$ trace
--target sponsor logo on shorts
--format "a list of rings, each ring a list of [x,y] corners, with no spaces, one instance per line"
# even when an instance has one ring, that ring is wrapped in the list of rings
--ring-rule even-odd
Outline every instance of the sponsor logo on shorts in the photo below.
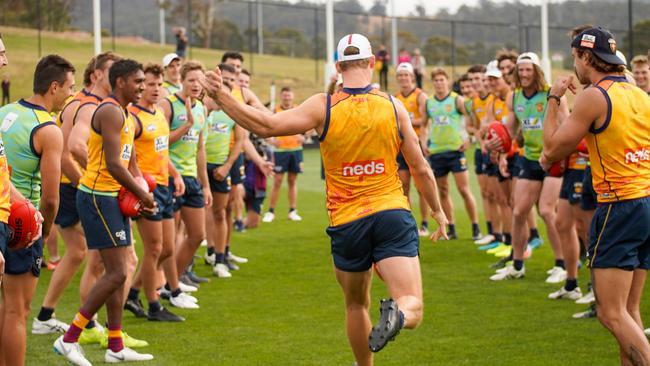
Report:
[[[122,231],[115,232],[115,237],[121,240],[125,241],[126,239],[126,234],[125,230],[120,230]]]
[[[344,177],[365,176],[372,176],[384,174],[386,169],[384,159],[380,159],[378,160],[370,160],[347,163],[342,163],[342,174]]]
[[[625,149],[625,164],[636,164],[638,165],[644,162],[650,161],[650,147],[641,147],[634,149]]]

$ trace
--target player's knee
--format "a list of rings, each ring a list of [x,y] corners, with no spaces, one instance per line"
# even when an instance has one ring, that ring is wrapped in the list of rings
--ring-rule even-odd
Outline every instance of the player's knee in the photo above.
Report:
[[[86,257],[87,255],[87,247],[83,246],[85,247],[77,248],[73,249],[75,250],[70,250],[65,253],[64,256],[68,258],[72,264],[77,266],[81,264]]]
[[[105,277],[109,284],[111,288],[118,288],[125,283],[127,276],[127,269],[124,267],[116,268],[109,272],[106,272]]]
[[[469,199],[473,199],[473,196],[471,190],[468,188],[470,187],[463,187],[459,189],[461,195],[463,199],[467,200]]]
[[[225,208],[221,209],[222,208],[218,208],[213,211],[214,220],[217,222],[222,222],[226,221],[226,212]]]
[[[600,305],[597,310],[597,316],[602,325],[606,327],[607,329],[612,330],[618,328],[622,320],[622,310],[615,307],[608,306],[604,306]]]
[[[157,242],[155,243],[149,247],[148,251],[145,252],[145,255],[155,260],[158,260],[162,253],[162,242]]]
[[[555,211],[554,207],[540,207],[540,215],[545,222],[550,223],[554,223],[555,219]]]

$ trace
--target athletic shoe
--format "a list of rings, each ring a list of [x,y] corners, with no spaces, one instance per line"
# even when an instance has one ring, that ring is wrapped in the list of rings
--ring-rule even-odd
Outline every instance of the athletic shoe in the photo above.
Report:
[[[597,312],[596,307],[592,305],[589,310],[573,314],[572,317],[574,319],[584,319],[593,318],[597,316]]]
[[[210,255],[206,253],[204,256],[204,261],[206,265],[214,266],[214,265],[216,261],[216,254],[214,253]]]
[[[186,285],[186,286],[190,286],[198,288],[201,286],[199,284],[191,280],[191,278],[186,274],[189,272],[185,272],[185,273],[180,275],[179,278],[179,284],[182,283]]]
[[[506,246],[506,248],[501,248],[503,249],[499,251],[495,253],[494,252],[495,257],[501,258],[505,258],[509,257],[512,251],[512,250],[511,246]]]
[[[141,348],[149,346],[148,342],[144,340],[139,340],[128,335],[126,332],[122,331],[122,336],[124,347],[133,348]],[[100,344],[100,348],[107,349],[108,347],[108,337],[105,337]]]
[[[169,300],[171,296],[171,291],[167,290],[167,289],[163,287],[158,290],[161,299]]]
[[[198,289],[197,287],[193,286],[186,285],[185,283],[181,282],[179,282],[179,287],[182,292],[187,293],[192,293],[197,291]]]
[[[549,300],[550,299],[563,299],[576,300],[582,297],[582,294],[580,288],[578,287],[571,291],[567,291],[563,285],[559,290],[552,293],[548,295]]]
[[[495,236],[491,234],[488,234],[479,239],[480,240],[476,240],[473,242],[477,245],[484,245],[489,244],[495,241]]]
[[[497,241],[494,241],[490,243],[479,247],[478,246],[478,250],[485,251],[498,247],[501,243]]]
[[[146,312],[144,308],[140,299],[135,300],[129,299],[126,301],[123,309],[131,311],[134,314],[136,318],[145,318],[146,316]]]
[[[532,256],[533,250],[530,246],[527,246],[526,251],[524,253],[524,259],[528,259]]]
[[[274,220],[275,216],[274,213],[270,212],[266,212],[263,217],[262,222],[266,223],[270,223]]]
[[[78,343],[67,343],[63,341],[63,335],[56,339],[53,345],[55,353],[63,356],[71,363],[75,365],[82,366],[93,366],[85,357],[83,350]]]
[[[193,282],[195,284],[193,286],[198,288],[200,283],[205,283],[211,281],[207,278],[198,276],[196,273],[191,270],[190,270],[185,273],[189,279],[189,280]]]
[[[455,232],[447,232],[448,240],[457,240],[458,238],[457,233]]]
[[[203,239],[200,244],[200,247],[207,247],[208,242],[207,241],[206,239]]]
[[[237,220],[235,220],[233,224],[235,231],[240,232],[245,232],[245,226],[243,223],[243,221]]]
[[[650,328],[648,328],[644,330],[644,334],[648,337],[650,337]]]
[[[141,354],[127,347],[125,347],[118,352],[114,352],[109,349],[106,350],[105,357],[105,363],[117,363],[124,362],[141,361],[145,361],[152,360],[154,357],[150,354]]]
[[[428,237],[430,234],[429,230],[425,227],[421,227],[418,232],[419,236],[422,237]]]
[[[508,249],[511,247],[509,246],[508,246],[503,243],[499,243],[496,247],[486,250],[486,253],[490,254],[494,254],[498,252],[503,251],[504,249]]]
[[[502,269],[509,265],[511,261],[507,258],[501,258],[500,260],[490,265],[490,268],[495,269]]]
[[[565,281],[567,276],[567,274],[565,270],[560,267],[553,267],[553,270],[545,282],[548,283],[560,283]]]
[[[490,277],[490,280],[495,281],[499,281],[513,279],[522,279],[525,275],[525,267],[518,271],[513,266],[505,267],[505,270],[501,271],[500,270],[495,274]]]
[[[182,293],[178,296],[181,296],[189,301],[193,302],[194,303],[198,303],[198,299],[192,295],[189,295],[191,294],[180,292]]]
[[[380,303],[380,318],[377,324],[373,327],[369,336],[369,347],[372,352],[378,352],[384,348],[388,342],[394,340],[403,326],[403,319],[396,302],[391,299],[383,299]]]
[[[297,214],[297,210],[292,210],[288,215],[288,219],[291,221],[300,221],[303,219]]]
[[[186,320],[182,317],[175,314],[163,307],[158,311],[154,312],[148,311],[147,315],[147,319],[150,321],[173,322],[182,322]]]
[[[217,277],[222,278],[228,278],[232,277],[232,275],[229,270],[227,265],[226,265],[222,263],[217,263],[213,268],[213,272]]]
[[[590,304],[595,302],[595,296],[592,289],[589,292],[580,298],[575,301],[576,304]]]
[[[235,262],[227,260],[225,264],[226,264],[229,270],[232,271],[240,270],[240,268]]]
[[[541,238],[537,237],[536,238],[532,238],[528,243],[528,246],[533,250],[537,249],[538,248],[543,244],[543,240]]]
[[[198,309],[199,305],[191,301],[188,297],[182,295],[184,294],[182,292],[181,295],[175,297],[171,297],[169,301],[174,307],[176,307],[184,309]]]
[[[67,332],[69,325],[53,317],[45,321],[41,321],[36,318],[33,319],[32,328],[32,334],[39,335],[61,333]]]
[[[229,262],[230,261],[241,264],[244,263],[248,263],[249,260],[247,258],[238,256],[233,254],[230,250],[226,258]]]
[[[96,327],[91,328],[87,328],[83,329],[78,339],[78,343],[82,345],[91,344],[101,344],[105,340],[107,340],[107,334],[104,328],[98,325],[94,326]]]
[[[481,239],[484,236],[479,232],[474,234],[473,233],[472,240],[476,241]]]
[[[61,260],[61,258],[55,261],[49,260],[48,260],[46,265],[47,269],[51,271],[55,270],[58,265],[60,264]]]

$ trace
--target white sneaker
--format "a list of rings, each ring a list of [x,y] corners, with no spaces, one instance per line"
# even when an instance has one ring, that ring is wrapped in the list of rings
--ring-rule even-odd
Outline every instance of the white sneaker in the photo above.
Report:
[[[303,219],[297,214],[297,210],[292,210],[288,215],[288,219],[292,221],[300,221]]]
[[[230,250],[227,256],[227,260],[238,263],[248,263],[249,260],[246,258],[235,255],[234,255]]]
[[[553,270],[545,282],[548,283],[560,283],[565,281],[567,276],[567,274],[565,270],[560,267],[554,267]]]
[[[172,306],[180,308],[185,309],[198,309],[199,305],[191,301],[181,293],[181,295],[175,297],[171,296],[169,300]]]
[[[207,241],[206,239],[203,239],[200,244],[200,247],[207,247],[208,242]]]
[[[73,343],[67,343],[63,341],[63,334],[53,344],[55,352],[65,357],[71,363],[75,365],[82,366],[93,366],[85,357],[83,350],[77,342]]]
[[[69,325],[53,317],[46,321],[41,321],[36,318],[33,319],[32,328],[32,334],[39,335],[61,333],[67,332]]]
[[[217,263],[213,268],[213,274],[220,278],[228,278],[232,277],[232,275],[229,270],[227,265],[222,263]]]
[[[495,281],[499,281],[511,279],[519,279],[524,277],[525,275],[525,267],[524,267],[520,270],[519,271],[515,270],[514,266],[508,266],[505,270],[500,273],[496,273],[496,274],[491,276],[489,280]]]
[[[491,234],[487,234],[480,239],[473,242],[477,245],[486,245],[491,243],[495,241],[496,240],[495,236]]]
[[[576,304],[591,304],[591,303],[595,302],[595,296],[593,292],[593,289],[586,294],[580,298],[575,301]]]
[[[116,353],[107,348],[105,355],[105,362],[110,363],[130,362],[135,361],[146,361],[151,360],[154,358],[152,354],[139,353],[129,348],[125,347],[120,351]]]
[[[428,237],[430,234],[429,230],[427,228],[423,227],[421,227],[418,231],[419,236],[422,237]]]
[[[644,330],[644,334],[648,337],[650,337],[650,328],[648,328]]]
[[[179,287],[182,292],[187,293],[192,293],[198,291],[198,288],[197,288],[193,286],[187,285],[182,282],[179,281]]]
[[[189,294],[182,292],[181,293],[179,296],[181,296],[188,300],[189,301],[195,303],[195,304],[198,303],[198,299],[195,297]]]
[[[274,220],[275,216],[274,213],[270,212],[266,212],[263,217],[262,222],[266,223],[270,223]]]
[[[550,299],[563,299],[576,300],[582,297],[581,289],[578,287],[571,291],[567,291],[563,285],[559,290],[549,294],[548,297]]]
[[[205,263],[208,265],[213,266],[215,266],[214,265],[216,261],[216,255],[214,252],[212,255],[208,255],[207,252],[204,256]]]

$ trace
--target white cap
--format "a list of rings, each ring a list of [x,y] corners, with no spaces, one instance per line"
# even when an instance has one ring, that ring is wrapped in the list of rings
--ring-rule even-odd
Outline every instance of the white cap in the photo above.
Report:
[[[336,83],[337,87],[338,85],[342,85],[343,83],[343,79],[342,74],[337,74],[337,81]]]
[[[486,71],[485,75],[489,77],[501,78],[503,73],[499,70],[498,66],[498,62],[497,60],[493,60],[488,63],[486,67]]]
[[[627,60],[624,54],[619,50],[616,51],[616,56],[622,60],[624,65],[627,65]]]
[[[411,63],[405,62],[403,62],[398,65],[396,69],[396,73],[398,74],[402,71],[405,71],[413,75],[414,75],[414,69]]]
[[[516,65],[517,64],[522,64],[531,63],[535,65],[540,66],[540,63],[539,58],[535,53],[531,52],[525,52],[527,53],[522,53],[517,59]]]
[[[167,67],[173,61],[177,59],[180,60],[181,58],[175,53],[169,53],[164,56],[162,60],[163,67]]]
[[[360,34],[350,34],[345,36],[339,41],[337,49],[338,57],[338,61],[347,61],[367,59],[373,56],[371,46],[369,40],[364,36]],[[350,55],[344,55],[345,49],[350,46],[355,47],[360,50],[358,54]]]

